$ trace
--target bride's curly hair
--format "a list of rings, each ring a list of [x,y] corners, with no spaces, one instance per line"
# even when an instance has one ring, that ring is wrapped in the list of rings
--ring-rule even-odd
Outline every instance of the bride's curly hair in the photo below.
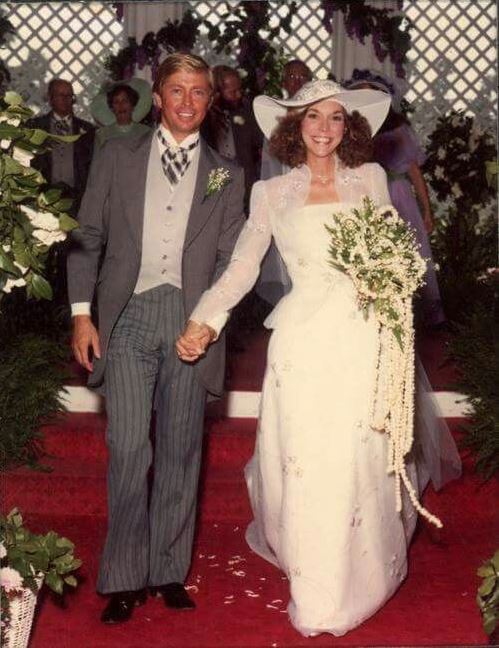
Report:
[[[269,149],[271,154],[281,162],[291,167],[295,167],[306,162],[306,148],[301,135],[301,125],[309,106],[305,109],[289,111],[287,115],[280,119],[277,127],[271,137]],[[343,138],[335,152],[346,167],[354,168],[373,159],[373,145],[370,124],[357,110],[349,114],[344,110],[345,120],[345,130]]]

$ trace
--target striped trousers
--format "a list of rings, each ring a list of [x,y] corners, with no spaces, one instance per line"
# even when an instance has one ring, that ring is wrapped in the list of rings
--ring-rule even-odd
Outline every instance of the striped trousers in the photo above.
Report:
[[[203,424],[206,393],[196,376],[193,366],[179,361],[175,349],[175,340],[184,328],[185,318],[181,290],[169,285],[163,285],[142,293],[133,295],[119,319],[111,336],[105,374],[106,405],[108,418],[106,438],[109,451],[108,482],[108,532],[100,565],[97,588],[101,594],[184,581],[190,565],[196,510],[196,499],[202,447]],[[150,425],[153,403],[156,410],[155,442],[153,447],[150,438]],[[148,489],[148,472],[153,466],[152,488]]]

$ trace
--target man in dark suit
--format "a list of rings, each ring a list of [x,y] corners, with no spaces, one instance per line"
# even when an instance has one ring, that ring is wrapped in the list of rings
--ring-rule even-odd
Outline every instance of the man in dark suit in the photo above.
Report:
[[[243,207],[244,182],[242,170],[210,148],[198,134],[212,99],[213,83],[210,68],[197,56],[179,53],[168,56],[158,69],[153,88],[154,100],[162,115],[158,129],[137,138],[109,140],[95,156],[79,214],[80,229],[74,231],[68,263],[69,294],[73,316],[73,350],[78,361],[90,371],[89,385],[104,390],[108,418],[107,441],[109,449],[108,495],[108,533],[101,561],[97,587],[101,593],[111,595],[100,619],[107,624],[129,620],[135,605],[145,602],[147,588],[162,596],[166,606],[185,609],[195,607],[183,586],[191,560],[206,394],[220,395],[223,387],[225,352],[223,333],[194,367],[179,360],[174,344],[203,291],[218,277],[227,265],[244,220]],[[153,459],[149,430],[153,400],[156,414],[153,486],[148,506],[148,471]],[[199,329],[198,336],[216,337],[225,322],[225,317]],[[89,305],[97,291],[98,330],[91,321]],[[105,247],[101,267],[98,262]]]
[[[213,69],[215,88],[215,98],[212,113],[212,131],[210,140],[219,153],[235,161],[244,169],[245,183],[245,208],[247,213],[249,206],[249,199],[252,186],[259,178],[263,135],[256,122],[250,102],[243,94],[241,79],[236,69],[220,64]],[[214,119],[217,123],[213,124]]]
[[[92,158],[95,129],[92,124],[75,116],[73,111],[74,95],[72,83],[61,79],[52,79],[48,86],[48,101],[51,108],[50,112],[35,118],[29,123],[31,127],[38,128],[60,135],[66,135],[77,134],[81,136],[73,143],[63,142],[55,144],[50,150],[34,159],[33,164],[43,175],[49,184],[57,186],[64,190],[64,197],[70,197],[74,199],[73,210],[76,213],[87,182],[88,174]]]

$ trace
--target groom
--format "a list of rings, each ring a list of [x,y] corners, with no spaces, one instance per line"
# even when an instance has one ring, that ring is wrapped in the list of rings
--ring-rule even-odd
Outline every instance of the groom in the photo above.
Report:
[[[196,509],[196,496],[201,456],[204,408],[207,392],[216,395],[222,392],[225,354],[223,334],[194,366],[179,360],[174,344],[199,297],[226,267],[243,222],[244,179],[241,169],[209,148],[199,135],[199,128],[211,103],[213,87],[211,71],[201,57],[177,52],[167,57],[157,71],[153,87],[154,100],[162,120],[155,132],[133,139],[111,140],[95,157],[78,218],[81,227],[75,231],[68,266],[69,295],[73,316],[73,350],[77,361],[90,371],[89,386],[100,388],[105,395],[108,419],[107,440],[109,451],[108,484],[108,531],[97,583],[98,592],[110,595],[100,620],[107,624],[130,619],[134,606],[145,602],[147,588],[162,597],[167,607],[186,609],[195,607],[183,585],[190,565]],[[193,332],[194,345],[197,337],[200,350],[207,345],[204,337],[215,338],[225,322],[225,317]],[[148,435],[153,406],[156,411],[154,455]],[[99,328],[95,328],[89,310],[96,291]],[[152,462],[154,471],[152,491],[148,501],[148,470]]]

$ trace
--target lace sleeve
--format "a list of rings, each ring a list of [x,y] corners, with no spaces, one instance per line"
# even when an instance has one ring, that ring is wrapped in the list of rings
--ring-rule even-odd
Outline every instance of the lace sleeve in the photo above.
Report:
[[[369,164],[370,170],[370,176],[369,180],[370,190],[370,196],[377,207],[378,206],[391,205],[392,201],[389,193],[386,174],[382,167],[378,163]]]
[[[231,259],[225,271],[212,287],[204,292],[189,318],[195,322],[202,323],[210,322],[232,309],[253,286],[259,274],[260,264],[270,244],[271,238],[271,230],[267,195],[264,182],[257,182],[252,189],[250,205],[250,215],[243,228],[236,243]]]

